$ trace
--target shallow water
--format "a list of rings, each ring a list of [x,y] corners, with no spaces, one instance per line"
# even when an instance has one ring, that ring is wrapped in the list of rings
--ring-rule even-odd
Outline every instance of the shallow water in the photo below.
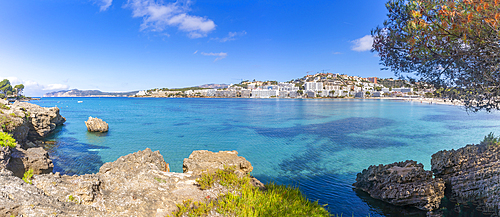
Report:
[[[439,150],[460,148],[467,144],[478,143],[490,132],[500,132],[500,113],[486,113],[468,114],[460,107],[444,105],[434,105],[388,100],[349,100],[249,99],[231,99],[103,98],[44,98],[33,103],[46,107],[57,106],[68,121],[47,139],[57,141],[49,151],[55,165],[54,171],[69,174],[95,173],[103,163],[113,161],[119,157],[148,147],[161,152],[173,172],[182,172],[182,161],[194,150],[236,150],[253,164],[254,169],[252,174],[263,182],[298,185],[308,198],[326,205],[331,213],[349,216],[426,216],[423,212],[413,209],[397,208],[369,198],[365,193],[353,191],[351,184],[355,182],[356,174],[371,165],[384,164],[411,159],[423,163],[429,170],[431,155]],[[102,118],[110,125],[110,131],[104,134],[88,133],[84,122],[90,116]]]

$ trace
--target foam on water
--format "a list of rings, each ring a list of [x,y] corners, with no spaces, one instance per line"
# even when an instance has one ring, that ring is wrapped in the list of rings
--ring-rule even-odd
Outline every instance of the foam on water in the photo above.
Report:
[[[477,143],[490,132],[500,132],[500,114],[468,114],[460,107],[385,100],[302,100],[280,99],[177,99],[125,98],[44,98],[32,103],[47,107],[56,106],[61,107],[61,113],[68,121],[48,138],[57,142],[49,150],[57,171],[68,174],[96,173],[103,163],[113,161],[119,157],[148,147],[154,150],[159,150],[174,172],[182,172],[182,161],[194,150],[236,150],[254,165],[253,175],[263,181],[298,185],[308,198],[327,204],[331,213],[358,216],[389,216],[408,215],[421,216],[426,214],[417,210],[399,208],[371,199],[365,193],[354,191],[351,186],[358,172],[374,164],[384,164],[412,159],[424,164],[426,169],[430,169],[431,154],[443,149],[456,149],[471,143]],[[87,133],[85,123],[89,116],[98,117],[106,121],[110,127],[109,133]]]

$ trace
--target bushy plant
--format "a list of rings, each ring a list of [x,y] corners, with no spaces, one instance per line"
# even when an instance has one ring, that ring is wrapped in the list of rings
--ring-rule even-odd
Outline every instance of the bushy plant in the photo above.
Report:
[[[500,137],[495,137],[494,133],[492,132],[491,132],[486,136],[484,137],[483,141],[480,142],[481,145],[491,146],[494,145],[499,145],[500,143]]]
[[[24,173],[22,180],[29,184],[33,184],[32,183],[31,179],[34,174],[33,175],[33,171],[34,170],[30,169]]]
[[[16,147],[16,142],[14,138],[13,138],[8,134],[4,132],[0,132],[0,146],[6,147],[10,147],[12,148]]]
[[[330,213],[321,205],[316,202],[311,202],[304,197],[298,188],[287,186],[273,184],[273,183],[265,185],[266,190],[262,190],[254,186],[250,182],[250,176],[248,175],[241,177],[234,173],[234,168],[226,168],[223,170],[218,170],[214,173],[210,174],[203,174],[202,177],[196,180],[203,189],[207,189],[217,183],[230,189],[229,193],[220,195],[216,200],[207,200],[203,202],[193,202],[189,200],[177,205],[179,210],[172,215],[177,216],[207,216],[211,211],[215,211],[225,216],[330,216]]]

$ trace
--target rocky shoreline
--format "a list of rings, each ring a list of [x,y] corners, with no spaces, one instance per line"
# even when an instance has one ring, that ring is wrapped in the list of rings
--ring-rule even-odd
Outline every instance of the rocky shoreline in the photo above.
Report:
[[[228,166],[235,168],[235,174],[246,175],[253,170],[251,163],[234,151],[223,151],[216,153],[208,151],[194,151],[189,157],[184,160],[183,173],[176,173],[170,172],[169,166],[158,151],[153,152],[150,148],[121,157],[113,162],[105,163],[96,174],[75,175],[71,176],[52,173],[53,164],[45,150],[41,146],[45,143],[39,140],[54,131],[56,127],[64,123],[65,119],[60,115],[58,107],[50,108],[43,108],[39,106],[27,103],[17,102],[10,104],[6,101],[0,101],[1,112],[0,116],[3,126],[2,131],[11,134],[18,142],[16,148],[4,147],[0,146],[0,216],[145,216],[167,216],[178,210],[177,204],[182,204],[184,200],[203,201],[207,198],[216,199],[220,194],[230,191],[226,187],[218,186],[202,191],[196,181],[203,173],[223,169]],[[35,175],[31,178],[32,184],[27,183],[21,179],[27,170],[32,170]],[[250,183],[262,189],[264,185],[256,179],[252,178]]]
[[[460,212],[460,205],[471,206],[486,215],[495,216],[500,216],[500,160],[500,146],[496,144],[480,144],[476,145],[468,145],[457,150],[440,151],[432,155],[431,164],[431,171],[425,171],[422,164],[410,160],[403,162],[398,162],[386,165],[371,166],[359,173],[353,186],[368,193],[372,197],[399,206],[412,206],[428,212],[428,216],[441,216],[440,203],[444,197],[458,206],[456,211]]]

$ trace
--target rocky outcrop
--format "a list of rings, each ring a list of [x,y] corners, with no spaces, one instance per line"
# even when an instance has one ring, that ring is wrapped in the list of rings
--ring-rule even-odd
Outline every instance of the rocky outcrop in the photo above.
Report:
[[[85,122],[86,128],[87,126],[88,131],[93,132],[106,132],[110,129],[109,128],[108,124],[101,119],[97,118],[89,117],[90,118],[86,121]]]
[[[0,121],[3,132],[7,132],[13,136],[19,144],[23,144],[29,140],[33,140],[42,138],[54,131],[57,126],[63,124],[66,119],[59,114],[59,108],[55,107],[51,108],[46,108],[36,105],[24,102],[16,102],[13,104],[1,104],[0,109]]]
[[[496,145],[486,145],[468,145],[457,150],[445,151],[439,151],[433,155],[431,160],[432,170],[437,178],[442,178],[451,190],[450,200],[460,204],[466,204],[470,202],[477,205],[477,209],[487,214],[493,214],[500,215],[500,183],[499,179],[500,175],[500,146]]]
[[[22,180],[20,178],[3,173],[0,173],[0,216],[83,216],[102,216],[101,212],[90,206],[82,206],[74,202],[59,199],[48,194],[34,185],[27,184]]]
[[[23,177],[23,174],[28,170],[33,170],[33,174],[44,174],[52,172],[54,166],[51,159],[49,159],[48,152],[41,147],[35,148],[30,148],[26,150],[20,148],[16,148],[12,149],[12,153],[10,155],[10,161],[7,166],[7,170],[8,169],[13,172],[15,176],[19,177]]]
[[[3,171],[8,169],[8,165],[10,161],[11,155],[11,149],[8,147],[6,147],[0,146],[0,174]]]
[[[370,194],[371,197],[399,206],[412,206],[425,211],[431,211],[439,207],[441,200],[444,196],[445,184],[441,179],[434,179],[431,171],[424,171],[423,164],[419,164],[415,161],[408,160],[404,162],[399,162],[386,165],[371,166],[367,169],[363,170],[362,173],[357,174],[356,183],[352,184],[355,188],[360,189]]]
[[[206,172],[210,173],[214,172],[219,169],[224,169],[224,166],[231,167],[235,167],[235,172],[241,175],[249,174],[253,169],[250,162],[243,157],[239,156],[237,151],[220,151],[217,153],[205,150],[201,150],[199,151],[193,151],[189,158],[184,159],[183,165],[183,169],[184,173],[191,173],[195,175],[200,175]]]
[[[124,156],[113,162],[107,163],[102,166],[97,174],[90,174],[79,176],[70,176],[55,174],[34,175],[33,180],[33,185],[29,185],[16,177],[0,173],[0,216],[21,215],[42,216],[52,214],[66,216],[70,215],[89,216],[167,216],[177,209],[176,204],[181,203],[185,200],[202,201],[208,198],[216,199],[221,193],[227,193],[229,190],[219,185],[207,190],[201,190],[196,181],[197,176],[190,173],[176,173],[168,172],[168,166],[159,152],[148,149]],[[197,165],[208,165],[215,164],[215,158],[210,158],[211,164],[204,164],[200,159]],[[251,168],[250,162],[246,167]]]
[[[54,131],[57,126],[62,124],[67,120],[59,114],[59,108],[55,107],[49,108],[40,107],[40,106],[25,102],[16,102],[10,107],[13,109],[23,111],[24,114],[28,116],[28,124],[29,130],[28,139],[39,139],[44,137],[53,131]]]

